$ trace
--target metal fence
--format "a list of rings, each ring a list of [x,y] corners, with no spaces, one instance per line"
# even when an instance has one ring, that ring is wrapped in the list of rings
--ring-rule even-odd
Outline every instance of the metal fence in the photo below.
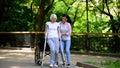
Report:
[[[120,34],[103,33],[73,33],[71,37],[72,38],[71,41],[71,50],[76,51],[84,52],[88,51],[99,52],[111,52],[115,50],[117,51],[115,52],[120,52],[120,37],[119,39]],[[36,45],[43,46],[40,48],[43,48],[44,38],[44,32],[0,32],[0,46],[3,47],[35,47]],[[86,40],[90,41],[89,42],[89,44],[86,44],[87,41]],[[113,37],[114,35],[118,37],[117,38]],[[88,35],[88,38],[86,38],[86,35]]]
[[[72,36],[72,44],[71,49],[74,50],[80,51],[83,52],[89,51],[94,52],[104,52],[105,53],[112,52],[116,53],[115,52],[119,53],[118,52],[120,53],[120,37],[119,39],[120,34],[105,33],[74,33]],[[90,44],[86,44],[88,39],[89,43]],[[88,35],[88,38],[86,38],[86,35]]]

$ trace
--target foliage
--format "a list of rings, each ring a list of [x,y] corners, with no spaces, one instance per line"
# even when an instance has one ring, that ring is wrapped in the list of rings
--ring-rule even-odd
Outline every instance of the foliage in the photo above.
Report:
[[[23,31],[34,30],[34,24],[35,18],[35,14],[31,7],[30,8],[31,1],[29,0],[25,1],[27,0],[18,1],[14,0],[13,1],[7,0],[5,0],[5,9],[4,7],[5,10],[4,15],[4,19],[0,26],[0,31]]]
[[[39,11],[42,9],[38,9],[41,7],[45,9],[42,10],[45,10],[49,5],[51,0],[46,0],[45,2],[45,6],[41,6],[41,1],[44,1],[42,0],[3,0],[4,4],[4,12],[3,16],[0,17],[3,17],[2,23],[0,20],[0,30],[1,32],[10,31],[35,31],[35,26],[38,25],[37,19],[41,21],[40,22],[42,22],[40,29],[41,27],[44,31],[44,26],[46,21],[49,21],[49,18],[50,14],[54,13],[57,14],[58,20],[57,20],[58,22],[61,21],[61,16],[64,14],[68,14],[70,17],[72,21],[72,28],[73,32],[86,32],[86,19],[86,4],[85,0],[54,0],[54,2],[52,5],[51,9],[49,9],[49,13],[48,11],[45,15],[43,13],[43,16],[45,16],[45,18],[39,18]],[[108,32],[113,33],[119,33],[120,31],[120,1],[118,0],[89,0],[88,5],[88,17],[89,31],[92,32],[104,33]],[[90,41],[91,49],[98,52],[98,51],[103,50],[101,51],[107,52],[111,50],[108,50],[111,45],[107,45],[104,47],[104,44],[99,43],[105,41],[111,41],[109,42],[113,41],[113,37],[112,39],[98,39],[100,40],[96,39],[103,36],[94,35],[96,36],[89,37],[92,39]],[[74,46],[72,46],[73,51],[74,50],[83,51],[85,50],[85,40],[83,40],[85,37],[85,35],[74,35],[76,36],[72,36],[72,42]],[[116,43],[115,45],[120,45]],[[41,13],[41,17],[42,17],[42,15]],[[84,46],[79,46],[82,45]],[[43,19],[43,21],[40,20],[42,20]],[[77,41],[76,39],[77,37]],[[102,48],[103,46],[104,48]],[[99,41],[96,41],[97,40]],[[77,43],[74,43],[75,42]],[[98,47],[100,48],[97,48]]]
[[[21,0],[4,0],[5,5],[4,10],[5,8],[4,15],[4,20],[0,27],[1,29],[0,31],[26,31],[30,30],[34,31],[35,26],[36,22],[36,21],[38,10],[40,3],[41,0]],[[53,4],[52,9],[46,14],[44,22],[49,21],[49,17],[51,13],[56,13],[58,17],[58,21],[62,20],[61,19],[62,14],[67,13],[70,17],[73,22],[72,27],[73,25],[73,32],[86,32],[86,5],[84,1],[74,0],[55,0]],[[89,6],[88,4],[89,9],[88,13],[89,17],[89,26],[90,32],[111,32],[111,27],[110,29],[112,23],[109,23],[109,16],[106,15],[101,13],[102,9],[103,10],[106,12],[108,12],[108,10],[105,4],[105,1],[103,4],[103,0],[93,0],[88,2]],[[109,8],[111,15],[112,13],[116,22],[115,21],[114,25],[115,23],[117,27],[117,23],[119,24],[119,6],[120,6],[118,2],[110,0],[108,3]],[[47,0],[46,3],[46,5],[50,2]]]

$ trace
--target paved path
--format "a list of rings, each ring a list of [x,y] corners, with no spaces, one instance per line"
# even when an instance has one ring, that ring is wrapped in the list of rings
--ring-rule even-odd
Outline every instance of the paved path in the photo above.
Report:
[[[34,50],[32,50],[29,48],[20,48],[16,49],[0,49],[0,68],[42,68],[40,66],[35,64],[34,61]],[[94,61],[99,62],[104,61],[104,60],[109,58],[113,59],[117,59],[118,58],[105,57],[101,56],[103,57],[99,56],[95,56],[85,55],[71,54],[72,60],[71,64],[71,68],[81,68],[83,67],[78,67],[76,66],[76,62],[83,62]],[[49,68],[49,58],[51,57],[47,56],[46,55],[44,62],[44,68]],[[62,64],[60,54],[59,57],[59,68],[65,68],[60,65]]]

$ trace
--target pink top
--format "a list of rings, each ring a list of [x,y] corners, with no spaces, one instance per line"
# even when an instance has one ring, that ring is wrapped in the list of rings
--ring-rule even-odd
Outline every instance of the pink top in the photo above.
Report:
[[[71,31],[72,31],[70,23],[67,22],[63,24],[63,23],[60,22],[60,25],[61,37],[62,40],[71,40]]]

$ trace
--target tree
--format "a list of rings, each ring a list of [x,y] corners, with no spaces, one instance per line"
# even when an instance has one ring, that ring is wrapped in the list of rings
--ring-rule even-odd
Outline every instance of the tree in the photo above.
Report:
[[[52,6],[54,2],[54,0],[49,0],[49,1],[44,0],[40,0],[40,6],[39,4],[38,14],[36,26],[36,30],[38,31],[42,31],[42,28],[44,23],[45,15],[48,13]],[[47,8],[46,5],[46,3],[47,4]],[[48,3],[46,2],[50,2]]]
[[[33,27],[34,23],[35,13],[32,6],[33,6],[32,0],[26,0],[28,1],[24,0],[21,1],[17,0],[11,0],[13,1],[9,0],[4,0],[3,3],[4,4],[3,7],[3,9],[0,15],[2,15],[2,18],[1,17],[0,19],[2,19],[2,21],[0,24],[0,31],[29,31],[27,30],[33,31],[34,25]],[[0,7],[2,7],[2,6],[0,6]],[[1,4],[0,4],[1,5],[3,4]]]
[[[110,25],[113,35],[113,40],[112,41],[113,41],[113,43],[111,47],[111,52],[114,52],[115,53],[115,52],[118,52],[120,47],[119,47],[119,36],[118,35],[114,35],[114,34],[119,32],[119,29],[120,29],[120,24],[119,23],[120,21],[119,20],[118,21],[115,21],[115,18],[116,18],[115,16],[112,15],[111,11],[109,10],[114,9],[115,7],[111,7],[111,6],[109,7],[110,4],[112,4],[113,2],[112,0],[109,0],[109,1],[108,0],[103,0],[101,2],[102,3],[102,9],[99,8],[98,6],[95,4],[95,2],[91,1],[92,3],[102,14],[107,15],[111,19],[109,20],[109,25]],[[115,5],[117,3],[117,1],[115,2],[115,4],[112,5]],[[114,10],[115,13],[117,13],[115,10]],[[119,15],[116,16],[119,18]],[[111,9],[110,8],[111,7]],[[106,10],[108,10],[106,11]],[[118,13],[119,14],[119,13]]]
[[[4,4],[3,0],[0,0],[0,24],[2,21],[4,10]]]

